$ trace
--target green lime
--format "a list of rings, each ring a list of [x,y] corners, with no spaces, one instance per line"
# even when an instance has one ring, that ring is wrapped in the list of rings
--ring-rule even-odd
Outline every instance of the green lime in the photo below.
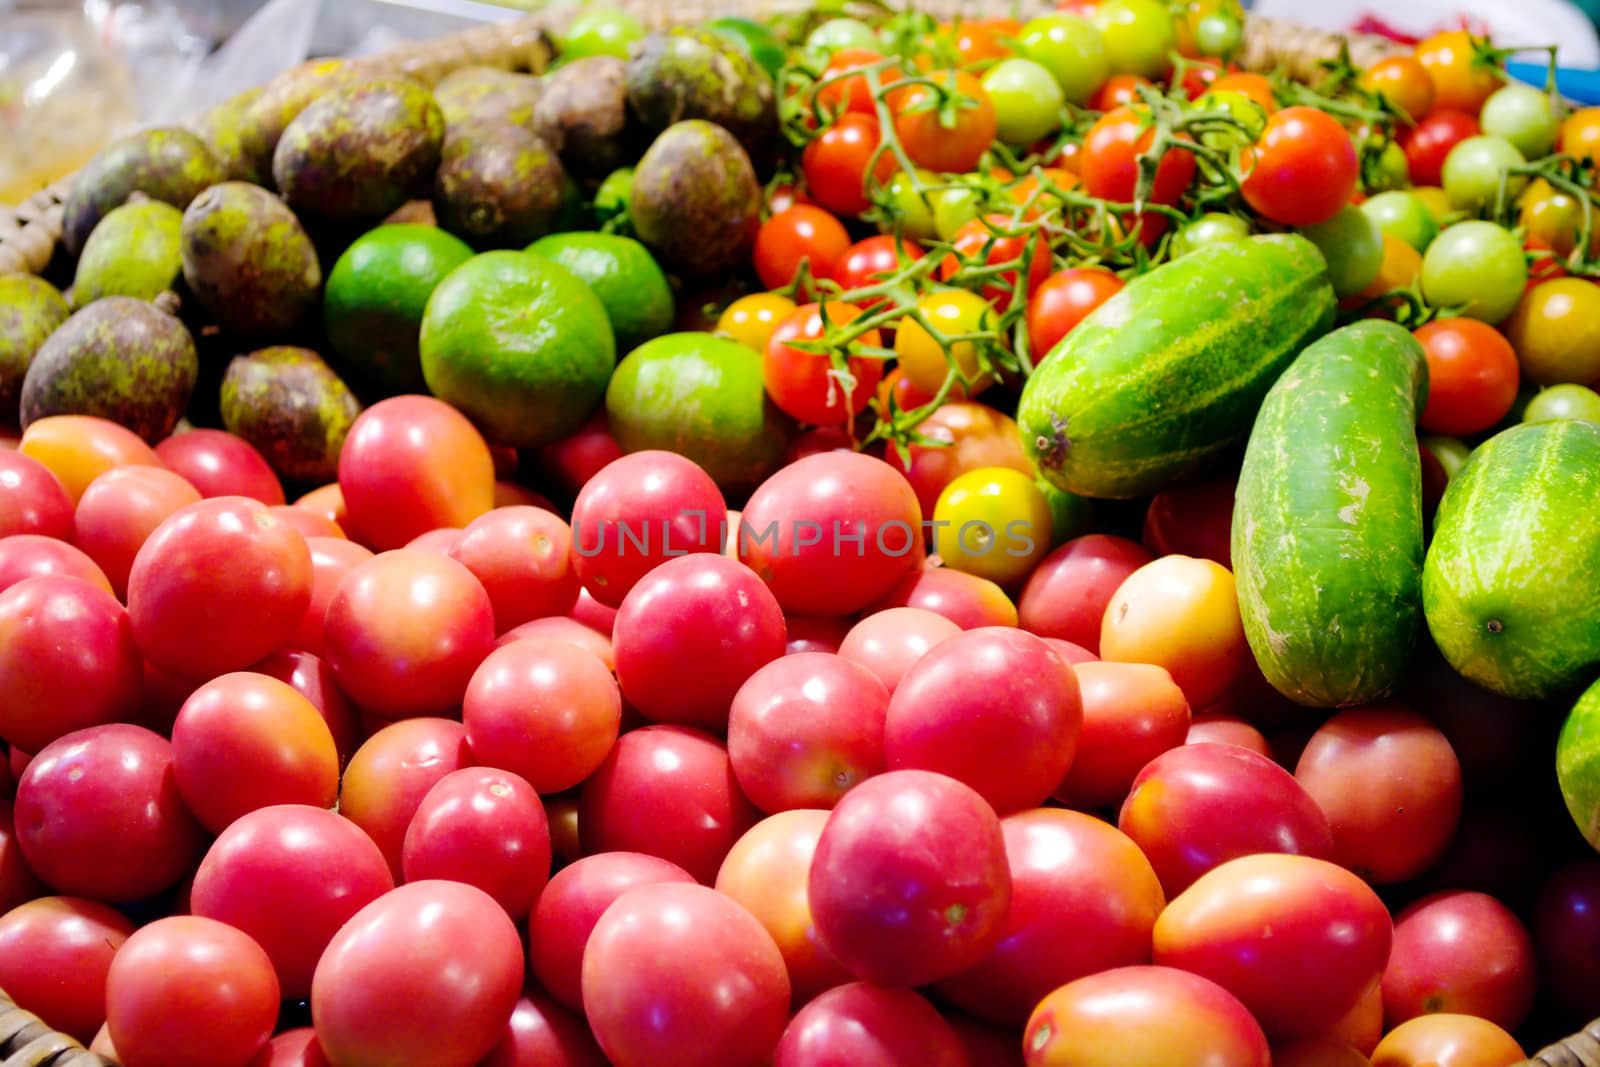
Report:
[[[575,17],[557,41],[562,57],[567,60],[592,56],[610,56],[622,59],[628,59],[630,45],[646,36],[643,26],[630,13],[602,7],[591,7]]]
[[[481,253],[459,267],[436,288],[423,318],[420,339],[421,365],[430,391],[467,414],[493,444],[533,449],[575,433],[597,410],[616,362],[615,342],[604,304],[576,274],[550,259],[512,250]]]
[[[592,210],[596,223],[607,228],[607,232],[631,233],[631,220],[629,216],[629,206],[635,169],[629,165],[610,172],[595,191]]]
[[[341,256],[328,276],[324,297],[324,322],[331,353],[358,384],[385,395],[426,392],[420,361],[418,337],[427,303],[438,283],[473,256],[473,250],[459,238],[432,226],[402,224],[377,227],[357,239]]]
[[[587,284],[604,305],[612,327],[618,351],[624,353],[671,328],[675,316],[674,300],[667,278],[643,244],[629,237],[591,232],[552,234],[530,245],[527,252],[554,260],[570,270]]]
[[[626,452],[656,449],[675,451],[700,464],[726,493],[752,489],[782,465],[792,424],[765,396],[761,354],[737,342],[708,333],[682,332],[661,336],[638,347],[619,364],[605,396],[611,433]]]
[[[704,29],[735,42],[745,49],[756,63],[776,78],[786,61],[786,52],[782,44],[770,30],[755,21],[735,16],[727,16],[710,20],[704,24]]]
[[[1556,750],[1556,771],[1561,792],[1576,826],[1591,845],[1600,850],[1600,682],[1583,693],[1569,714],[1559,735]]]

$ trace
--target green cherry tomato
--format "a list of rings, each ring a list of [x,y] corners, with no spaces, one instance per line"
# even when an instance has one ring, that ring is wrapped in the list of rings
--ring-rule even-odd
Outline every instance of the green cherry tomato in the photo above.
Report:
[[[1112,73],[1131,74],[1153,79],[1163,77],[1171,68],[1170,55],[1176,44],[1176,30],[1171,11],[1159,0],[1106,0],[1095,8],[1094,21],[1104,38]]]
[[[1087,20],[1071,15],[1057,14],[1038,17],[1024,25],[1019,37],[1020,54],[1044,67],[1053,75],[1068,102],[1077,105],[1086,104],[1110,75],[1110,64],[1105,41],[1100,32]]]
[[[1510,315],[1520,300],[1527,282],[1527,265],[1520,242],[1510,231],[1487,221],[1471,220],[1455,224],[1444,230],[1429,246],[1424,256],[1421,278],[1423,297],[1434,307],[1462,306],[1466,315],[1491,324],[1498,324]]]
[[[1357,207],[1347,205],[1328,221],[1300,229],[1301,233],[1318,246],[1327,261],[1329,277],[1337,296],[1343,298],[1360,293],[1375,280],[1384,260],[1382,234],[1371,218]]]
[[[1421,438],[1421,443],[1438,459],[1448,478],[1453,478],[1470,456],[1471,448],[1458,438],[1444,435],[1428,435]]]
[[[1425,252],[1428,246],[1438,234],[1439,227],[1431,211],[1421,198],[1404,191],[1386,191],[1370,197],[1361,206],[1360,210],[1369,217],[1382,233],[1390,234],[1405,242],[1420,253]]]
[[[920,192],[904,171],[897,171],[886,188],[893,217],[901,223],[903,235],[920,241],[936,239],[939,235],[935,214],[935,207],[944,191],[936,189],[941,179],[927,171],[918,171],[918,177],[927,192]]]
[[[1195,44],[1202,55],[1221,57],[1229,56],[1239,48],[1243,39],[1243,28],[1239,20],[1227,12],[1213,12],[1202,17],[1195,26],[1194,34]]]
[[[1201,142],[1209,147],[1225,151],[1246,146],[1256,141],[1264,130],[1268,116],[1259,103],[1244,93],[1230,90],[1206,91],[1192,105],[1197,112],[1223,112],[1241,128],[1222,126],[1207,130],[1200,135]]]
[[[641,24],[629,13],[608,8],[594,7],[587,9],[575,17],[559,41],[561,55],[569,60],[591,56],[610,56],[623,59],[628,58],[630,45],[644,37],[645,32]]]
[[[1011,58],[999,62],[982,77],[982,84],[995,108],[998,137],[1012,146],[1027,146],[1042,139],[1058,129],[1065,98],[1062,89],[1049,70],[1036,61],[1024,58]]]
[[[1485,134],[1502,138],[1511,144],[1528,159],[1537,159],[1548,155],[1554,147],[1561,126],[1550,96],[1529,85],[1512,83],[1494,92],[1485,103],[1480,116],[1481,128]]]
[[[1207,245],[1232,242],[1243,240],[1251,234],[1249,223],[1237,216],[1224,213],[1208,213],[1183,227],[1174,237],[1171,252],[1175,259]]]
[[[878,52],[882,46],[876,32],[866,23],[858,19],[842,17],[828,20],[815,28],[806,38],[804,46],[806,50],[830,56],[835,52],[847,48]]]
[[[1390,141],[1381,150],[1375,167],[1371,168],[1366,176],[1368,192],[1376,193],[1407,188],[1410,184],[1410,164],[1405,152],[1397,142]]]
[[[1465,139],[1452,148],[1445,160],[1442,173],[1442,184],[1454,207],[1470,211],[1479,211],[1494,204],[1503,184],[1508,198],[1517,196],[1528,181],[1525,175],[1509,175],[1510,170],[1525,163],[1526,159],[1510,142],[1501,137],[1481,135]]]
[[[1541,390],[1530,400],[1523,414],[1523,422],[1540,422],[1578,419],[1600,423],[1600,395],[1587,386],[1573,384],[1560,384]]]
[[[940,240],[951,241],[962,226],[982,213],[985,203],[985,196],[980,190],[970,187],[952,187],[935,194],[934,217],[936,231]]]

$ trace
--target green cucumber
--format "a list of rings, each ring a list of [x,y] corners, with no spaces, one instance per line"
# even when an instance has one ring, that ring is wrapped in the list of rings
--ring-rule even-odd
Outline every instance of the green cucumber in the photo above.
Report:
[[[1231,545],[1240,609],[1247,639],[1264,676],[1282,695],[1309,707],[1338,707],[1375,701],[1393,689],[1410,663],[1421,631],[1424,536],[1421,465],[1414,425],[1427,390],[1426,353],[1405,328],[1384,320],[1365,320],[1334,331],[1308,347],[1269,391],[1252,429],[1237,487]]]
[[[1557,742],[1556,769],[1560,789],[1567,808],[1579,830],[1593,847],[1600,851],[1600,681],[1585,691],[1575,704],[1564,723]]]
[[[1600,668],[1600,592],[1595,583],[1600,560],[1600,426],[1580,419],[1519,425],[1502,432],[1478,447],[1449,484],[1441,501],[1423,575],[1424,611],[1433,638],[1450,665],[1468,680],[1509,698],[1542,699],[1566,694],[1592,681]]]
[[[1331,327],[1337,304],[1321,252],[1305,237],[1283,233],[1201,247],[1134,280],[1070,331],[1029,377],[1019,402],[1018,421],[1025,450],[1043,476],[1061,489],[1092,498],[1126,499],[1153,494],[1209,467],[1245,439],[1267,390],[1305,345]]]

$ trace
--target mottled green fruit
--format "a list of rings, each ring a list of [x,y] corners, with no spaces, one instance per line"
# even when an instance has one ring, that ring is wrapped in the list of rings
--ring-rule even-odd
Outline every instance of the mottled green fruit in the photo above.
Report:
[[[581,232],[550,235],[532,244],[527,251],[553,260],[573,271],[594,291],[606,308],[620,352],[624,353],[671,328],[675,316],[674,299],[666,277],[644,246],[629,237]]]
[[[758,155],[770,144],[777,125],[773,79],[742,48],[718,34],[685,28],[650,34],[633,47],[627,67],[628,104],[649,137],[687,119],[703,119],[727,128],[752,154]]]
[[[198,373],[198,359],[193,339],[180,321],[149,302],[127,297],[107,297],[76,312],[39,349],[24,378],[20,406],[22,428],[43,417],[68,414],[97,416],[119,423],[153,445],[170,434],[189,403]]]
[[[448,127],[467,122],[488,119],[524,126],[533,125],[536,107],[542,94],[542,82],[538,77],[489,67],[471,67],[456,71],[441,80],[434,88],[434,96]]]
[[[343,380],[312,350],[281,345],[236,357],[228,365],[221,388],[221,414],[225,428],[257,448],[277,473],[286,480],[322,484],[336,480],[339,455],[351,425],[361,411],[361,405]]]
[[[451,129],[435,178],[433,202],[439,225],[479,249],[520,248],[556,229],[567,207],[569,180],[555,152],[544,141],[525,127],[485,121]]]
[[[574,175],[596,179],[637,158],[643,146],[638,126],[631,121],[627,103],[627,64],[611,56],[592,56],[576,60],[546,78],[544,91],[537,108],[535,123],[540,135],[559,152],[563,165]]]
[[[481,254],[452,272],[434,291],[424,316],[420,340],[422,368],[431,392],[466,413],[492,443],[521,448],[539,447],[573,434],[599,408],[616,361],[615,341],[603,303],[575,273],[549,260],[521,252],[497,251]]]
[[[285,129],[307,107],[336,89],[352,87],[370,79],[371,74],[360,66],[341,59],[327,59],[306,62],[280,74],[266,85],[258,97],[248,106],[239,130],[241,162],[248,179],[264,185],[271,182],[275,149]]]
[[[252,160],[248,158],[245,134],[250,110],[263,93],[262,87],[255,87],[237,94],[207,111],[195,125],[195,131],[207,144],[221,165],[226,180],[265,182],[270,176],[256,170]]]
[[[25,375],[39,348],[70,317],[70,307],[60,292],[47,282],[30,274],[0,274],[0,426],[13,425],[18,417],[20,392]]]
[[[673,125],[655,141],[636,167],[630,194],[630,213],[636,233],[670,270],[689,276],[703,276],[727,271],[748,261],[760,223],[761,189],[747,153],[729,131],[707,120],[690,120]]]
[[[1568,810],[1584,838],[1596,849],[1600,851],[1600,682],[1596,682],[1583,693],[1570,712],[1559,735],[1556,753],[1556,769],[1559,785]]]
[[[405,79],[382,79],[335,91],[307,107],[287,126],[276,148],[273,160],[273,180],[289,205],[299,213],[337,222],[382,219],[426,187],[439,161],[445,128],[444,119],[431,93],[419,84]]]
[[[184,215],[182,231],[182,260],[185,280],[199,304],[225,329],[246,334],[285,330],[297,324],[317,300],[322,278],[316,250],[294,213],[277,197],[253,184],[230,182],[213,186],[196,198]]]
[[[183,211],[159,200],[127,204],[108,213],[89,237],[78,263],[72,294],[74,305],[81,308],[106,296],[125,296],[149,300],[172,288],[182,270],[180,249]]]
[[[177,128],[157,128],[139,132],[112,143],[95,156],[75,177],[65,201],[62,240],[68,252],[77,256],[104,215],[124,204],[135,193],[171,204],[181,210],[206,188],[225,179],[223,168],[204,141],[190,131]]]
[[[605,395],[610,432],[626,452],[665,449],[685,456],[703,467],[727,494],[751,490],[782,466],[794,424],[768,400],[763,382],[761,354],[730,340],[709,333],[685,332],[661,336],[638,347],[620,362]]]

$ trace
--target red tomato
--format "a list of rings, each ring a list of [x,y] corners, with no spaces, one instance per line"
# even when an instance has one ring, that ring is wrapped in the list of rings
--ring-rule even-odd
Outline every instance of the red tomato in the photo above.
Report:
[[[833,301],[825,305],[811,304],[802,305],[776,328],[763,355],[763,377],[768,395],[779,408],[800,422],[818,425],[837,425],[866,410],[885,371],[883,358],[853,354],[866,347],[882,347],[882,337],[875,328],[842,346],[829,342],[846,354],[847,375],[836,370],[830,353],[810,351],[795,347],[794,342],[816,342],[834,334],[862,315],[861,309],[847,302]]]
[[[762,224],[756,238],[753,256],[755,269],[763,285],[769,289],[779,289],[794,284],[803,261],[809,264],[809,276],[814,279],[834,279],[837,266],[851,247],[851,239],[843,224],[830,212],[811,205],[797,205],[774,215]]]
[[[914,987],[950,977],[982,960],[998,943],[1013,892],[999,820],[980,794],[954,779],[924,770],[893,771],[868,779],[841,798],[823,829],[809,875],[808,894],[816,927],[824,945],[858,978],[880,985]]]
[[[647,449],[618,459],[596,474],[580,491],[572,511],[573,553],[572,565],[589,595],[602,604],[616,608],[644,575],[669,557],[721,549],[716,527],[727,509],[723,495],[707,472],[688,459],[671,452]]]
[[[312,569],[312,591],[310,603],[302,617],[297,634],[289,642],[292,646],[321,655],[325,652],[325,625],[328,606],[344,577],[358,565],[373,558],[373,552],[354,542],[340,538],[310,537],[306,542],[311,555]]]
[[[1233,859],[1209,872],[1169,903],[1154,927],[1154,959],[1157,964],[1177,967],[1209,978],[1239,997],[1274,1040],[1318,1036],[1340,1020],[1380,979],[1390,951],[1393,924],[1381,900],[1360,878],[1335,864],[1304,855],[1258,854]]]
[[[155,920],[129,937],[112,960],[107,978],[107,1026],[124,1067],[246,1067],[270,1039],[278,1017],[280,990],[268,956],[249,936],[223,923],[195,916],[177,916]]]
[[[1236,479],[1227,477],[1163,491],[1153,496],[1146,514],[1142,537],[1145,547],[1156,556],[1180,554],[1210,560],[1231,569],[1231,530],[1235,496]]]
[[[889,690],[870,670],[838,654],[804,653],[775,659],[754,673],[733,698],[728,723],[729,757],[743,793],[760,809],[769,814],[796,808],[828,809],[854,785],[884,769],[884,722],[889,700]]]
[[[1072,539],[1051,552],[1035,570],[1024,587],[1017,604],[1019,625],[1037,635],[1064,639],[1098,654],[1103,616],[1116,591],[1128,577],[1155,558],[1135,541],[1111,535],[1094,534]]]
[[[463,529],[453,527],[436,529],[420,535],[402,547],[408,550],[430,552],[441,555],[448,556],[460,538]]]
[[[739,789],[725,746],[710,734],[683,726],[653,725],[624,733],[599,769],[583,784],[580,803],[580,826],[585,854],[623,850],[648,853],[676,863],[704,884],[712,883],[724,858],[740,836],[759,820],[759,813]]]
[[[1430,322],[1414,332],[1425,349],[1428,366],[1428,387],[1426,403],[1418,422],[1423,428],[1436,433],[1458,436],[1469,436],[1491,428],[1503,420],[1516,400],[1519,382],[1519,367],[1515,351],[1502,333],[1482,322],[1464,317]]]
[[[1256,144],[1243,156],[1245,175],[1241,190],[1252,209],[1271,221],[1292,226],[1308,226],[1327,221],[1349,202],[1359,183],[1360,162],[1350,135],[1335,118],[1315,108],[1296,106],[1272,114]]]
[[[967,1057],[954,1031],[927,999],[909,990],[886,989],[859,982],[843,985],[822,994],[796,1013],[784,1032],[772,1062],[774,1067],[810,1067],[822,1063],[847,1063],[857,1067],[966,1067]]]
[[[831,55],[819,81],[826,82],[816,90],[816,102],[824,115],[835,115],[844,111],[871,116],[876,115],[876,102],[866,74],[849,74],[878,64],[886,58],[879,52],[859,48],[840,48]],[[880,88],[900,76],[890,67],[876,72],[876,77]],[[774,214],[784,210],[774,206]]]
[[[110,596],[114,593],[111,583],[95,562],[80,549],[67,542],[36,534],[18,534],[0,539],[0,593],[28,578],[50,576],[68,576],[80,579],[101,589]]]
[[[0,983],[17,1006],[40,1017],[48,1025],[87,1045],[105,1021],[107,973],[115,953],[135,930],[133,922],[108,905],[67,897],[47,897],[24,903],[0,916]]]
[[[621,695],[610,668],[590,650],[570,643],[523,639],[502,646],[484,660],[469,683],[463,703],[463,720],[474,763],[516,773],[541,793],[556,793],[578,785],[597,769],[617,740],[621,718]]]
[[[886,235],[875,235],[852,244],[837,262],[834,279],[844,291],[844,299],[851,299],[851,292],[877,284],[894,275],[925,256],[923,249],[913,240]],[[870,309],[883,303],[886,298],[880,297],[856,302],[864,309]]]
[[[533,453],[540,472],[565,493],[576,493],[598,472],[624,454],[610,431],[608,418],[603,407],[578,431],[564,440],[542,447]]]
[[[1087,975],[1149,962],[1152,930],[1166,899],[1153,869],[1133,841],[1115,828],[1092,816],[1059,809],[1038,809],[1008,816],[1001,821],[1013,888],[1012,899],[999,943],[979,964],[940,984],[941,994],[985,1020],[1019,1026],[1051,991]]]
[[[1052,263],[1048,244],[1042,231],[1034,230],[1031,246],[1026,232],[1018,232],[1010,215],[992,214],[969,220],[956,230],[951,239],[952,251],[940,265],[939,276],[943,281],[959,280],[958,275],[970,268],[980,268],[991,280],[979,290],[998,312],[1004,312],[1016,297],[1019,284],[1024,285],[1022,296],[1025,301],[1031,298],[1050,275]],[[992,273],[988,269],[1012,265],[1012,269]],[[1021,275],[1025,258],[1027,272],[1025,282]]]
[[[742,514],[739,558],[763,577],[786,612],[815,615],[846,615],[859,611],[885,595],[903,575],[920,564],[922,514],[911,486],[888,464],[863,454],[834,452],[812,456],[781,469],[755,490]]]
[[[405,833],[425,794],[444,776],[472,762],[461,723],[445,719],[421,718],[394,723],[371,735],[352,758],[343,778],[339,800],[339,812],[367,833],[382,852],[396,882],[402,879],[402,853]]]
[[[144,682],[143,662],[126,612],[108,592],[76,577],[46,576],[25,579],[0,593],[0,722],[0,739],[32,753],[73,731],[135,718],[140,707]]]
[[[869,166],[872,182],[879,187],[885,185],[896,170],[896,161],[891,151],[880,152],[881,134],[878,122],[873,116],[847,113],[839,118],[804,148],[801,159],[801,169],[806,187],[817,203],[838,215],[857,216],[872,206],[867,194]]]
[[[1193,717],[1186,739],[1186,744],[1214,743],[1235,745],[1255,752],[1269,759],[1272,754],[1266,738],[1257,727],[1242,719],[1231,715],[1212,713]]]
[[[1213,1064],[1247,1067],[1269,1067],[1272,1062],[1266,1037],[1243,1003],[1217,983],[1184,971],[1162,966],[1128,966],[1081,978],[1050,993],[1033,1012],[1024,1031],[1023,1048],[1026,1067],[1123,1067],[1132,1053],[1165,1067],[1209,1067]]]
[[[439,878],[472,885],[489,894],[515,922],[525,920],[548,879],[552,856],[551,838],[545,811],[536,792],[526,781],[507,771],[471,766],[450,773],[434,785],[422,799],[405,835],[401,862],[407,883]]]
[[[1335,715],[1312,736],[1296,766],[1295,776],[1326,814],[1333,831],[1336,860],[1377,884],[1399,882],[1417,876],[1436,863],[1448,847],[1461,815],[1463,788],[1460,765],[1445,735],[1418,713],[1396,704],[1357,708]]]
[[[1148,856],[1170,897],[1181,893],[1209,871],[1233,859],[1265,851],[1285,852],[1328,860],[1333,854],[1333,839],[1326,817],[1292,775],[1266,757],[1231,744],[1193,744],[1171,749],[1150,762],[1135,779],[1117,822]]]
[[[961,633],[963,628],[944,616],[923,608],[899,607],[885,609],[866,616],[851,629],[840,646],[839,656],[868,670],[892,695],[907,671],[936,645]]]
[[[281,1032],[273,1038],[255,1060],[251,1061],[250,1067],[332,1067],[316,1039],[315,1031],[309,1026]]]
[[[318,963],[312,985],[311,1006],[318,1039],[332,1063],[429,1063],[431,1067],[474,1067],[498,1044],[520,995],[525,966],[517,928],[490,896],[472,886],[446,881],[418,881],[397,888],[362,908],[338,931]]]
[[[1034,469],[1022,449],[1019,428],[1010,417],[985,404],[968,401],[955,401],[944,403],[917,427],[917,433],[935,443],[927,445],[912,445],[909,450],[909,463],[902,462],[897,452],[890,450],[886,457],[888,464],[904,474],[915,490],[922,515],[931,520],[939,496],[949,483],[964,473],[986,467],[1008,467],[1033,476]]]
[[[1600,1012],[1600,860],[1589,856],[1563,865],[1543,886],[1532,914],[1532,926],[1542,970],[1542,986],[1573,1020],[1580,1022]]]
[[[1413,128],[1402,135],[1400,142],[1408,161],[1411,181],[1416,186],[1440,186],[1442,179],[1442,171],[1445,159],[1458,143],[1481,132],[1476,114],[1442,107],[1433,111]]]
[[[786,617],[787,640],[786,645],[786,655],[792,655],[805,652],[838,652],[851,624],[849,618],[821,617],[793,615]],[[737,542],[732,542],[732,556],[737,557]]]
[[[530,988],[516,1004],[502,1040],[478,1067],[609,1067],[585,1022],[558,1004],[543,991]]]
[[[1485,1018],[1508,1030],[1516,1030],[1526,1018],[1534,1002],[1537,967],[1531,935],[1516,915],[1492,896],[1478,892],[1444,891],[1420,899],[1395,916],[1393,950],[1382,982],[1385,1022],[1391,1028],[1409,1019],[1434,1012],[1452,1012]]]
[[[73,503],[55,475],[43,464],[20,452],[0,450],[0,538],[21,534],[33,534],[66,541],[74,537]]]
[[[1124,282],[1110,271],[1095,266],[1063,270],[1051,275],[1034,292],[1028,304],[1027,320],[1030,348],[1035,365],[1041,363],[1067,334],[1090,313],[1123,288]]]
[[[0,795],[0,916],[23,903],[45,895],[46,890],[26,864],[18,839],[12,801]],[[4,776],[10,778],[20,777],[20,773],[12,768],[22,750],[13,748],[9,753],[10,759],[4,768]]]
[[[576,604],[570,613],[569,617],[589,627],[609,639],[613,633],[617,609],[597,601],[587,591],[581,589]]]
[[[1512,1067],[1525,1061],[1525,1053],[1512,1036],[1490,1021],[1462,1014],[1436,1013],[1410,1020],[1388,1033],[1373,1052],[1372,1067]]]
[[[56,415],[32,421],[17,446],[18,453],[37,461],[53,472],[74,507],[85,488],[103,472],[114,467],[132,465],[164,466],[153,449],[133,432],[109,420],[85,415]]]
[[[882,611],[898,607],[915,607],[941,616],[965,630],[986,626],[1016,627],[1017,609],[1003,589],[991,580],[946,567],[929,565],[922,567],[905,575],[871,610]]]
[[[1434,34],[1416,45],[1414,55],[1435,88],[1435,103],[1437,107],[1455,109],[1471,114],[1478,114],[1487,99],[1507,80],[1499,63],[1480,59],[1476,41],[1466,30],[1450,30]]]
[[[1141,770],[1161,753],[1185,744],[1191,720],[1189,702],[1164,668],[1143,664],[1088,662],[1075,667],[1082,697],[1083,721],[1076,759],[1053,795],[1068,805],[1088,809],[1118,805],[1123,801]]]
[[[939,88],[924,84],[916,84],[891,94],[895,130],[908,157],[915,165],[940,173],[960,174],[975,170],[984,155],[993,144],[997,133],[997,118],[994,105],[977,77],[969,73],[943,71],[930,75]]]
[[[493,607],[483,587],[467,568],[442,554],[412,549],[386,551],[354,567],[340,582],[330,602],[325,625],[326,657],[340,686],[363,710],[390,719],[442,713],[459,706],[472,674],[495,646]]]
[[[1395,55],[1383,58],[1362,72],[1360,83],[1362,88],[1382,95],[1398,108],[1409,121],[1406,125],[1413,125],[1423,119],[1434,109],[1435,88],[1431,75],[1415,55]]]
[[[609,672],[615,670],[615,660],[613,644],[609,637],[574,619],[565,617],[551,617],[532,621],[507,632],[498,639],[497,648],[527,639],[562,642],[575,645],[591,652],[604,662]]]
[[[665,882],[632,888],[617,898],[596,924],[584,954],[582,976],[584,1011],[600,1046],[616,1067],[655,1067],[668,1064],[713,1067],[759,1067],[770,1062],[788,1017],[791,989],[778,946],[754,916],[731,899],[705,886]]]
[[[140,727],[113,723],[68,734],[37,752],[19,780],[15,812],[18,841],[27,864],[44,882],[61,893],[110,902],[138,901],[172,887],[193,868],[205,844],[202,830],[181,800],[172,769],[172,748],[164,738]]]
[[[581,584],[572,563],[572,532],[568,524],[552,512],[529,506],[497,508],[470,523],[447,553],[476,576],[488,594],[494,610],[496,633],[502,633],[532,619],[569,613],[575,605]]]
[[[1081,167],[1084,188],[1090,195],[1119,204],[1131,204],[1135,201],[1139,182],[1139,158],[1153,146],[1157,135],[1155,128],[1141,129],[1143,116],[1135,107],[1119,106],[1099,118],[1085,136]],[[1182,148],[1174,147],[1165,151],[1157,166],[1146,202],[1171,206],[1177,203],[1193,179],[1196,167],[1194,154]],[[1143,240],[1150,243],[1168,227],[1165,217],[1153,215],[1137,223]]]
[[[279,479],[261,453],[244,439],[224,431],[212,429],[194,429],[170,437],[155,446],[155,453],[170,470],[183,477],[204,497],[235,496],[249,497],[269,506],[286,504],[286,499]]]
[[[335,521],[324,514],[310,509],[288,505],[274,505],[268,509],[275,517],[295,528],[307,539],[318,538],[342,540],[348,540],[344,531]]]
[[[423,396],[399,396],[380,401],[357,417],[339,454],[339,484],[348,512],[348,521],[341,523],[355,538],[375,550],[399,548],[421,534],[442,527],[463,527],[493,507],[495,479],[494,461],[486,442],[467,417],[439,399]]]
[[[932,648],[905,673],[889,702],[884,732],[884,752],[890,770],[922,770],[947,775],[974,789],[1000,815],[1039,806],[1061,782],[1076,754],[1084,715],[1075,671],[1038,638],[1015,628],[983,627],[951,637]],[[996,760],[995,753],[1008,753],[1007,759]]]
[[[1143,76],[1131,74],[1115,74],[1106,80],[1095,93],[1089,103],[1089,109],[1103,113],[1109,113],[1139,102],[1140,96],[1138,91],[1140,87],[1153,87],[1153,83]]]

